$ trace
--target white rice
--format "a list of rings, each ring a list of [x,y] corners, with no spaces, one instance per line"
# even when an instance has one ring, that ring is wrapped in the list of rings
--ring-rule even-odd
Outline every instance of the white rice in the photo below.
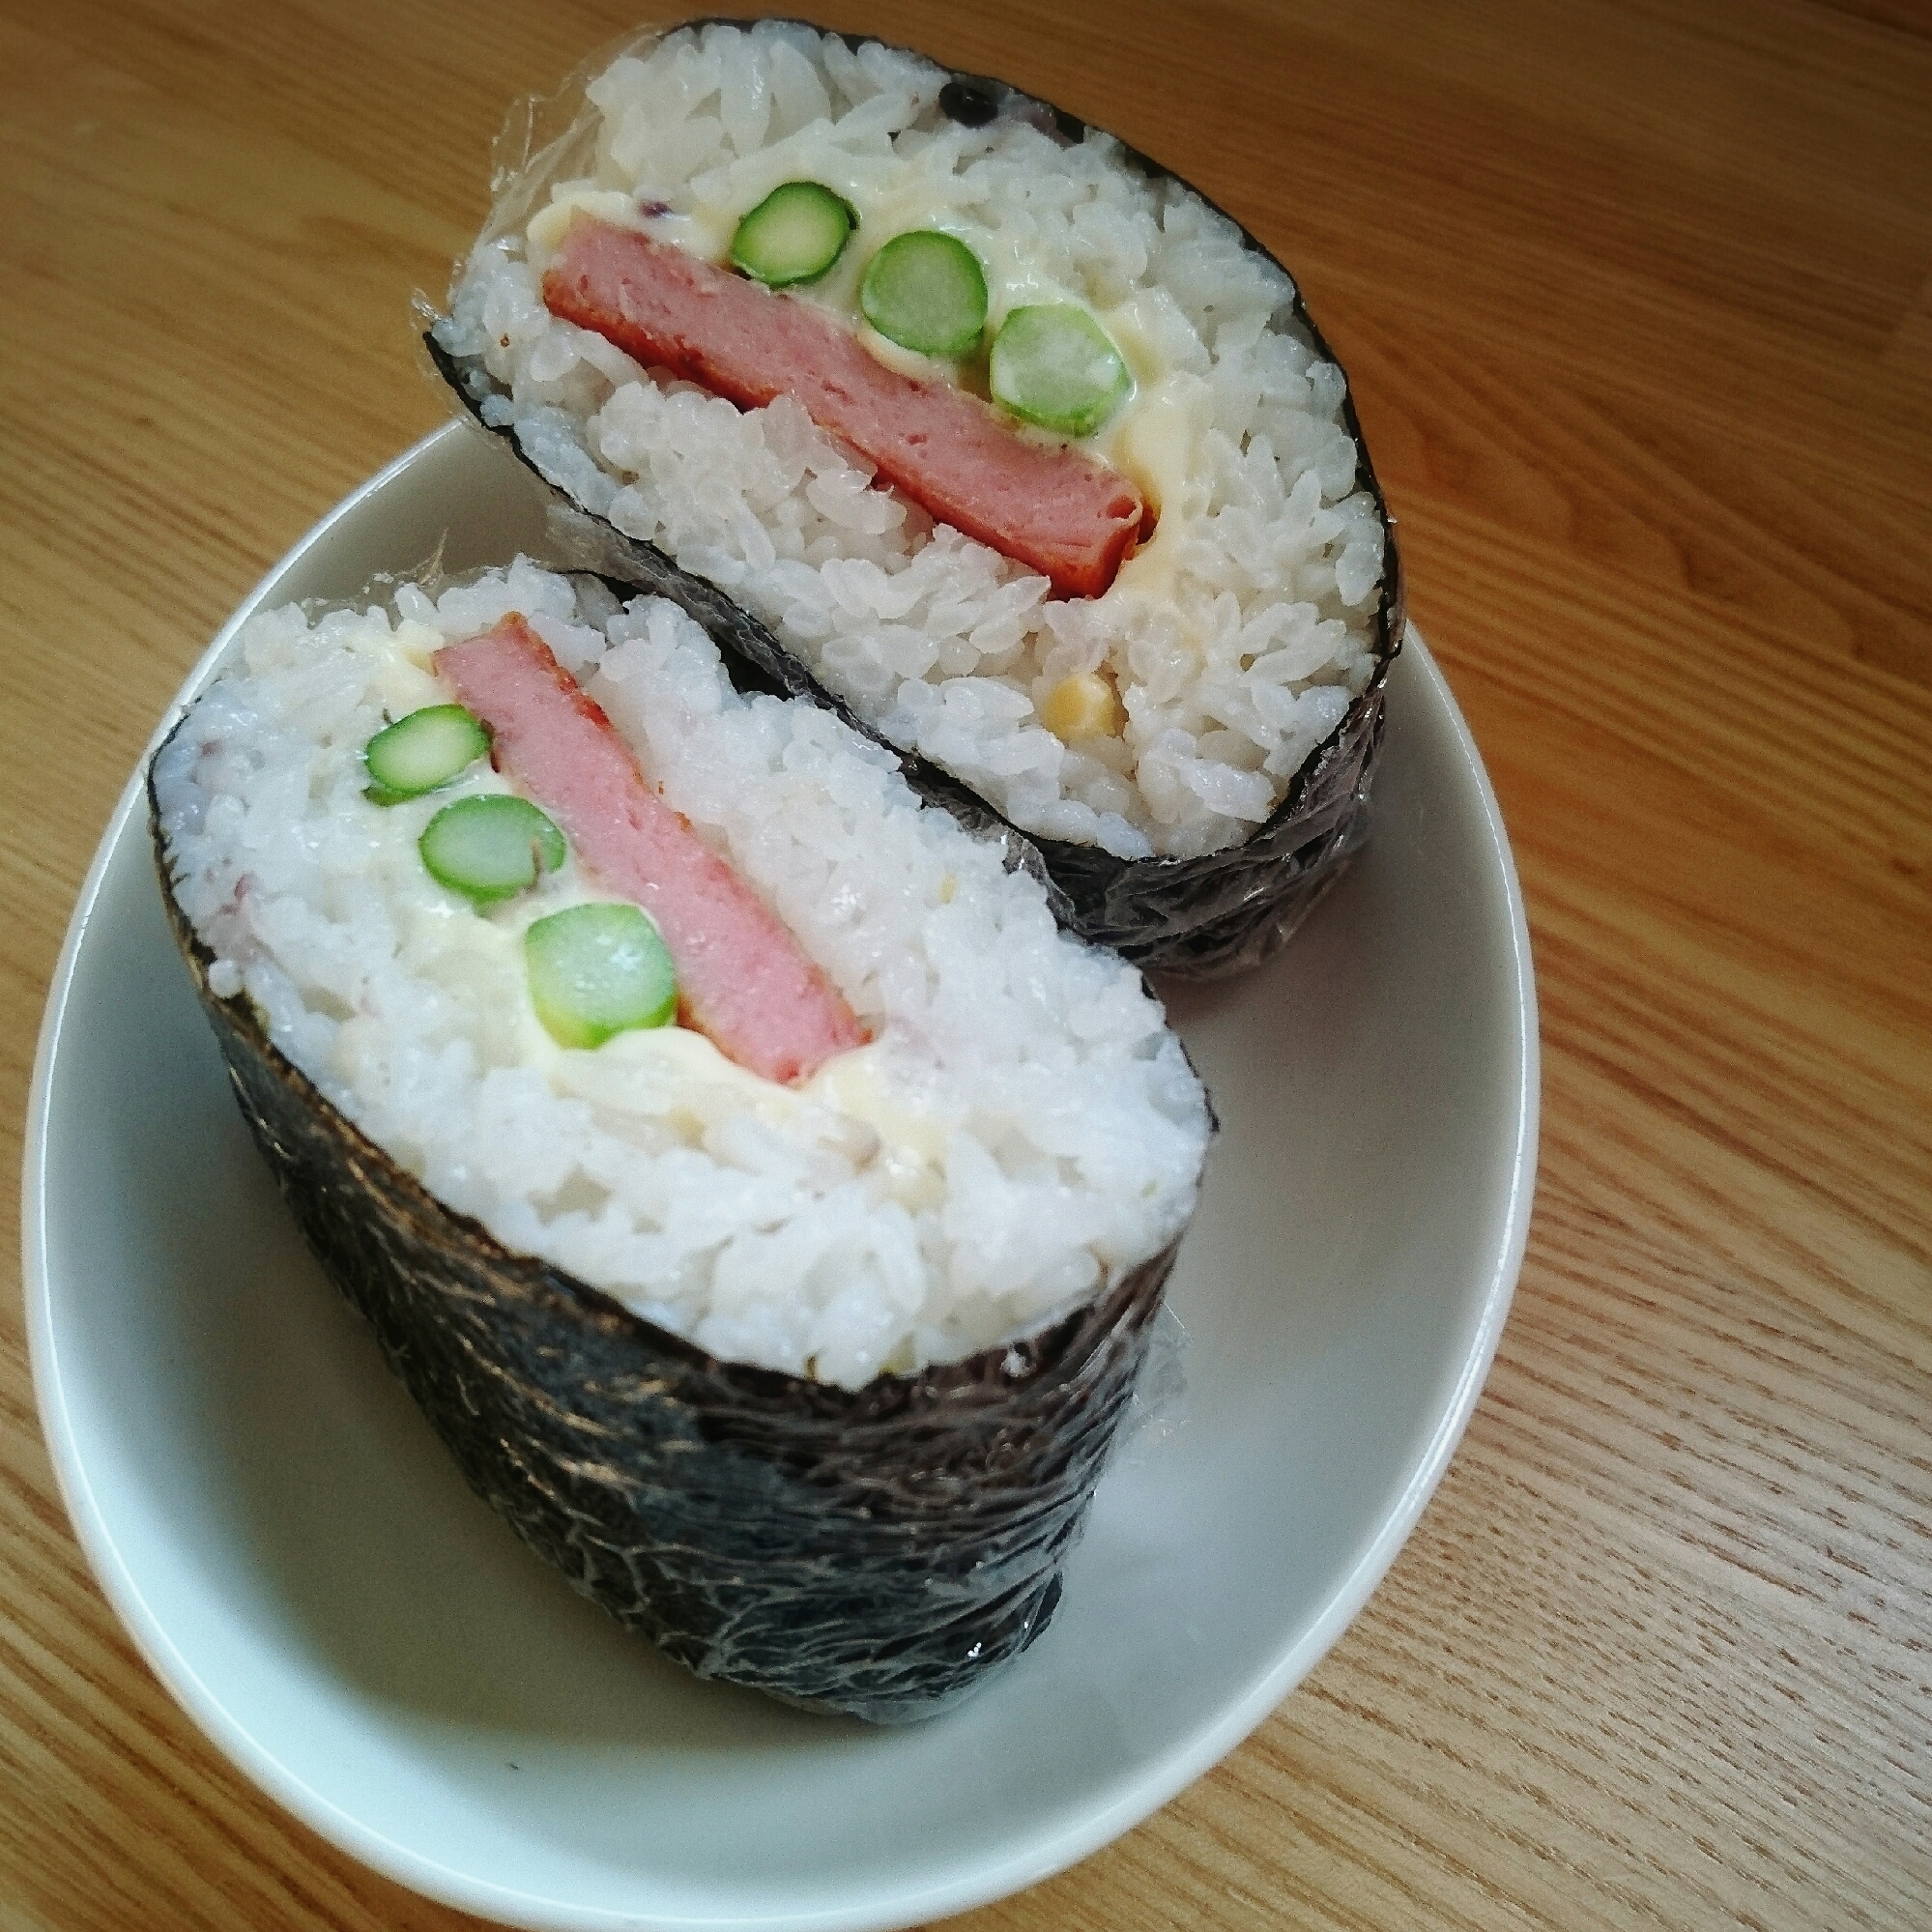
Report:
[[[267,613],[244,631],[235,669],[208,690],[157,762],[156,782],[180,906],[216,957],[211,987],[251,999],[274,1041],[336,1107],[450,1206],[478,1219],[508,1246],[554,1261],[715,1354],[849,1386],[966,1354],[1036,1326],[1168,1244],[1190,1215],[1209,1129],[1203,1093],[1136,970],[1055,931],[1040,886],[913,795],[887,756],[811,704],[737,696],[703,630],[670,604],[642,598],[629,606],[523,562],[435,598],[405,585],[389,609]],[[798,1095],[731,1067],[695,1034],[623,1034],[591,1053],[556,1049],[529,1011],[519,936],[532,919],[600,892],[572,860],[532,893],[480,913],[429,879],[415,846],[430,815],[458,795],[506,787],[484,762],[445,791],[385,810],[365,801],[361,749],[386,717],[448,697],[422,667],[440,644],[474,634],[520,609],[633,742],[644,771],[780,913],[875,1036]]]
[[[783,398],[750,412],[638,364],[598,335],[550,316],[537,291],[556,215],[520,226],[533,184],[518,181],[461,274],[437,337],[453,356],[478,358],[506,391],[485,403],[485,420],[511,428],[536,467],[589,508],[723,589],[889,739],[953,771],[1024,829],[1131,856],[1197,854],[1244,840],[1282,801],[1292,776],[1369,681],[1385,535],[1341,417],[1345,383],[1293,321],[1291,281],[1197,196],[1169,181],[1149,181],[1100,132],[1069,147],[1021,114],[969,130],[936,106],[946,73],[922,58],[786,23],[681,30],[620,58],[592,83],[595,157],[572,148],[549,192],[719,257],[735,219],[784,179],[822,180],[858,207],[864,239],[807,298],[846,306],[870,248],[907,226],[938,224],[966,240],[990,269],[990,327],[1024,299],[1083,302],[1108,323],[1137,375],[1137,396],[1096,445],[1160,505],[1158,533],[1100,599],[1053,600],[1047,580],[931,519]],[[1101,671],[1124,703],[1124,734],[1061,741],[1041,723],[1041,705],[1063,678]]]

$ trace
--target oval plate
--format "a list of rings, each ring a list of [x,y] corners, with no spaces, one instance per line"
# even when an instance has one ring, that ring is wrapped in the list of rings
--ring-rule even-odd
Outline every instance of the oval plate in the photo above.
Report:
[[[1231,1749],[1314,1666],[1385,1572],[1447,1465],[1492,1359],[1524,1249],[1535,1164],[1539,1061],[1528,940],[1514,867],[1490,785],[1441,675],[1414,634],[1393,672],[1371,844],[1287,949],[1244,980],[1163,990],[1224,1123],[1169,1298],[1188,1334],[1184,1393],[1129,1445],[1104,1481],[1053,1629],[990,1690],[950,1716],[896,1731],[813,1716],[689,1678],[577,1599],[468,1492],[356,1317],[310,1262],[247,1137],[162,917],[134,773],[85,882],[49,996],[34,1076],[23,1195],[25,1278],[36,1391],[69,1512],[104,1590],[160,1680],[224,1753],[312,1829],[389,1876],[459,1908],[529,1928],[891,1927],[942,1917],[1016,1890],[1076,1861],[1153,1811]],[[295,598],[353,596],[376,571],[410,572],[437,551],[450,571],[553,547],[540,486],[484,433],[451,422],[357,492],[303,538],[245,602],[183,688],[187,701],[247,615]]]

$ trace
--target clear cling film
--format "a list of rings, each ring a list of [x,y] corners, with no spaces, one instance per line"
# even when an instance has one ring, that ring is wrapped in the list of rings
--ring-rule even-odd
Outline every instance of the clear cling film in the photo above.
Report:
[[[220,999],[207,985],[208,959],[169,895],[169,908],[247,1123],[323,1269],[369,1322],[384,1352],[475,1490],[576,1590],[699,1675],[888,1724],[937,1715],[980,1687],[1045,1631],[1116,1429],[1128,1413],[1177,1242],[1129,1272],[1101,1299],[1024,1341],[853,1392],[720,1361],[643,1320],[565,1272],[507,1251],[474,1221],[448,1209],[347,1123],[266,1038],[244,998]]]
[[[1183,1050],[1135,968],[1055,928],[1033,852],[922,804],[879,752],[815,705],[734,686],[716,645],[681,612],[522,561],[470,577],[387,586],[389,600],[266,612],[157,751],[147,775],[153,850],[168,916],[252,1135],[322,1269],[357,1309],[473,1488],[577,1590],[697,1674],[881,1723],[933,1716],[981,1686],[1045,1630],[1111,1445],[1172,1410],[1178,1324],[1157,1318],[1215,1121]],[[646,927],[680,989],[586,1037],[554,1025],[544,933],[616,911]],[[501,893],[448,861],[436,826],[482,811],[544,823],[542,865]],[[761,1027],[793,1027],[816,984],[825,1037],[760,1075]],[[703,976],[745,946],[736,981],[776,990],[754,1008],[720,1005]],[[707,883],[681,910],[668,884],[689,859]],[[630,782],[663,789],[658,811],[609,802]],[[668,840],[627,900],[624,866]]]
[[[1038,855],[1063,924],[1150,969],[1204,977],[1249,968],[1285,939],[1366,838],[1386,677],[1403,628],[1400,560],[1345,381],[1293,282],[1254,238],[1147,157],[1003,81],[947,72],[883,43],[781,22],[695,21],[605,50],[562,95],[513,117],[498,156],[495,209],[424,343],[456,397],[603,533],[597,565],[676,601],[783,689],[814,697],[899,754],[916,790],[980,826],[999,822]],[[555,293],[573,237],[594,226],[621,259],[723,260],[738,203],[762,208],[778,174],[815,171],[859,217],[842,255],[818,279],[781,295],[758,290],[747,316],[816,317],[800,361],[824,353],[823,312],[845,315],[892,383],[957,390],[987,414],[988,359],[1008,317],[1081,312],[1133,368],[1115,417],[1082,441],[1009,420],[1009,437],[1126,479],[1143,505],[1139,543],[1096,564],[1067,562],[1060,533],[983,527],[971,484],[908,473],[813,402],[768,393],[670,322],[611,321],[594,264],[580,278],[584,306]],[[858,314],[863,273],[908,231],[968,247],[986,264],[991,303],[978,349],[949,361],[882,345]],[[650,156],[651,72],[676,58],[679,82],[725,128],[691,180],[673,182]],[[1079,202],[1057,252],[1025,257],[999,210],[1000,183],[1036,159],[1052,195]],[[856,468],[836,470],[820,446],[855,437]],[[908,435],[944,443],[945,414]],[[733,411],[770,420],[747,443]]]

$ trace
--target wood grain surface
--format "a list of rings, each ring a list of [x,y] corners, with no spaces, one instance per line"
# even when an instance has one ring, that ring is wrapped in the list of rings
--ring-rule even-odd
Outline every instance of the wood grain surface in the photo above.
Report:
[[[1544,1032],[1542,1172],[1526,1267],[1494,1371],[1447,1479],[1384,1585],[1313,1677],[1217,1771],[1110,1848],[1042,1887],[957,1921],[979,1932],[1171,1927],[1913,1927],[1932,1912],[1932,19],[1918,0],[1201,0],[1155,9],[865,0],[822,14],[1021,81],[1163,158],[1283,254],[1343,360],[1403,536],[1415,613],[1465,709],[1502,799],[1529,903]],[[75,893],[110,808],[163,704],[231,607],[320,512],[447,415],[412,346],[411,291],[438,292],[484,209],[488,146],[506,106],[635,21],[620,0],[5,0],[0,10],[1,567],[6,1137],[16,1156],[40,1010]],[[276,1809],[208,1745],[149,1676],[95,1586],[69,1529],[35,1416],[18,1293],[0,1301],[0,1932],[442,1929],[471,1922],[364,1871]]]

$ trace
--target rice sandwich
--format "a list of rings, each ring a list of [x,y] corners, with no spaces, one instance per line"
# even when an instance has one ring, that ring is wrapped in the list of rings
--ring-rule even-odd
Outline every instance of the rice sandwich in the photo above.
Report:
[[[620,541],[625,569],[696,614],[721,640],[902,751],[926,795],[1016,825],[1041,852],[1069,923],[1146,965],[1205,973],[1252,963],[1279,940],[1359,838],[1387,673],[1402,628],[1398,558],[1344,381],[1285,272],[1228,217],[1146,158],[1024,93],[875,42],[767,20],[700,23],[641,38],[588,77],[563,133],[520,156],[427,340],[470,410]]]
[[[155,756],[148,780],[157,856],[170,913],[251,1126],[323,1266],[359,1307],[472,1485],[580,1589],[698,1672],[882,1720],[923,1716],[964,1694],[1038,1634],[1130,1394],[1212,1132],[1203,1091],[1136,968],[1056,928],[1044,888],[1008,848],[917,799],[885,751],[812,702],[736,689],[708,635],[676,605],[518,562],[439,591],[404,583],[385,605],[260,615]]]

